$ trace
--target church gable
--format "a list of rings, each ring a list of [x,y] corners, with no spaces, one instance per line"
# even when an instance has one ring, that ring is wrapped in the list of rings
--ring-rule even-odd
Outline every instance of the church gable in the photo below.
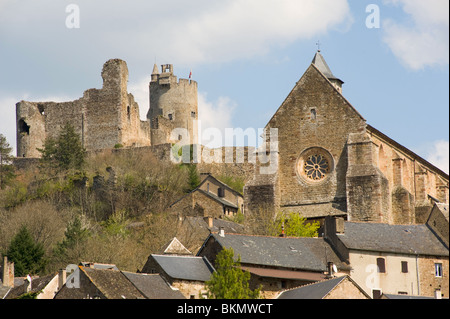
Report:
[[[312,63],[300,80],[293,89],[269,122],[266,128],[278,128],[279,156],[279,167],[278,171],[280,184],[281,206],[291,210],[296,210],[306,216],[318,214],[315,212],[308,212],[308,207],[299,207],[315,202],[329,203],[322,209],[340,212],[345,211],[345,180],[347,165],[346,144],[349,133],[360,133],[365,131],[365,120],[350,104],[316,65]],[[336,200],[341,201],[342,206],[336,205]]]

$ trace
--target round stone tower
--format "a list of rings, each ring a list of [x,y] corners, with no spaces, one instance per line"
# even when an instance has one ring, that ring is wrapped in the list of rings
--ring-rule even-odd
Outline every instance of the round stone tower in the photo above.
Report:
[[[194,144],[198,144],[198,128],[197,124],[198,116],[198,105],[197,82],[187,79],[178,79],[173,73],[173,65],[167,64],[161,66],[161,74],[155,64],[151,77],[151,81],[149,85],[150,97],[150,107],[146,117],[150,120],[151,136],[151,144],[155,145],[167,143]]]

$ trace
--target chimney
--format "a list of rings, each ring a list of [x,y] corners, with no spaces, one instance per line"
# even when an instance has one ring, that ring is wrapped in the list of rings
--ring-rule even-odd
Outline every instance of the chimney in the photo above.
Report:
[[[66,282],[67,278],[67,273],[66,269],[60,269],[58,273],[58,292],[61,289]]]
[[[331,216],[325,217],[323,238],[333,249],[340,258],[341,260],[345,261],[349,261],[349,252],[347,247],[342,243],[337,234],[345,234],[345,224],[343,218],[338,218]]]
[[[282,227],[281,234],[278,236],[283,238],[286,237],[284,229],[284,224],[283,222]]]
[[[28,282],[26,290],[26,292],[30,292],[32,289],[32,279],[30,275],[28,275],[27,274],[26,279]]]
[[[442,299],[442,296],[441,289],[436,289],[435,292],[435,299]]]
[[[14,287],[14,263],[12,262],[8,262],[7,256],[4,256],[3,270],[2,275],[2,285],[8,287]]]
[[[334,266],[333,262],[329,262],[327,263],[328,277],[332,278],[333,276],[334,278],[334,272],[333,267],[334,269],[333,265]]]
[[[219,236],[221,237],[225,237],[225,232],[224,227],[220,227],[219,230]]]
[[[212,229],[213,227],[213,217],[207,216],[209,217],[204,217],[204,219],[208,226],[208,228]]]

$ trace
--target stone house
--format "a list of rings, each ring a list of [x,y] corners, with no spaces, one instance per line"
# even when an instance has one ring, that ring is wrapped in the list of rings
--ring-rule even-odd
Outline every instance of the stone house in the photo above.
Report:
[[[56,294],[54,299],[184,299],[183,295],[177,290],[172,288],[159,274],[143,274],[120,271],[115,265],[88,263],[80,263],[62,287]]]
[[[19,298],[25,294],[32,294],[37,293],[36,299],[52,299],[58,291],[63,285],[66,279],[64,270],[41,277],[37,276],[15,277],[14,272],[14,263],[8,261],[8,259],[5,255],[3,265],[0,267],[2,276],[0,282],[1,282],[0,289],[0,299],[14,299]]]
[[[209,174],[206,174],[199,186],[189,193],[176,201],[169,206],[171,211],[181,216],[196,216],[217,218],[230,217],[235,216],[239,211],[244,214],[244,200],[242,195],[238,192]]]
[[[172,255],[165,255],[151,254],[142,269],[141,273],[155,274],[156,273],[160,274],[171,286],[177,289],[188,299],[197,299],[206,293],[205,286],[205,282],[210,280],[211,275],[215,270],[207,258],[203,257]]]
[[[277,298],[278,299],[371,299],[371,297],[354,281],[348,275],[345,276],[334,278],[292,289],[281,292]]]
[[[343,222],[343,228],[337,230],[328,224],[329,218],[326,222],[324,237],[344,259],[348,260],[351,267],[350,276],[364,291],[375,299],[384,294],[396,294],[434,297],[437,291],[442,297],[448,297],[449,291],[449,252],[448,248],[426,224],[416,225],[391,225],[383,223]]]
[[[348,274],[350,270],[349,265],[342,261],[329,244],[322,238],[295,238],[260,236],[252,236],[236,234],[226,234],[222,232],[210,234],[197,254],[209,259],[214,266],[217,254],[224,248],[232,248],[236,259],[240,256],[242,269],[251,273],[250,288],[254,289],[262,285],[262,294],[264,298],[274,298],[280,291],[324,280],[331,275]]]
[[[425,222],[435,202],[449,204],[449,176],[438,168],[370,125],[351,103],[344,97],[342,87],[343,81],[334,76],[319,50],[315,55],[311,64],[267,124],[264,130],[265,142],[257,152],[259,160],[256,164],[254,178],[244,186],[244,195],[247,214],[260,209],[275,211],[296,212],[309,219],[322,219],[326,216],[341,216],[347,220],[396,224],[412,224]],[[266,155],[266,164],[260,157]]]

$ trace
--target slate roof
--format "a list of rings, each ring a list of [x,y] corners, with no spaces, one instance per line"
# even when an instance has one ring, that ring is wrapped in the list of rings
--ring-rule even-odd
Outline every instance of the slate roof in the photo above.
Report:
[[[238,196],[242,198],[244,196],[226,184],[220,181],[213,176],[209,174],[208,174],[196,188],[190,192],[169,205],[170,208],[186,197],[195,192],[198,191],[203,194],[220,203],[225,206],[230,207],[237,209],[238,208],[235,204],[228,201],[223,198],[221,198],[214,194],[210,192],[205,191],[199,188],[208,180],[213,180],[219,184],[227,190]]]
[[[399,253],[419,255],[438,256],[449,256],[449,251],[432,232],[427,225],[422,224],[418,225],[393,225],[377,223],[369,223],[345,222],[345,227],[344,234],[337,234],[338,237],[348,249],[368,251]]]
[[[224,238],[217,234],[210,234],[222,247],[233,248],[235,257],[240,256],[242,265],[247,264],[263,266],[280,267],[297,269],[305,271],[310,271],[323,272],[327,271],[327,263],[332,262],[340,269],[346,269],[346,265],[342,263],[329,245],[325,242],[323,238],[300,238],[259,236],[255,236],[232,234],[225,234]]]
[[[55,273],[40,277],[32,277],[31,288],[30,293],[34,293],[39,291],[45,288],[56,275]],[[17,298],[26,293],[27,291],[28,281],[23,281],[22,285],[16,286],[16,285],[12,288],[9,291],[4,297],[6,299],[12,299]]]
[[[80,270],[83,271],[88,278],[107,299],[144,299],[146,298],[127,278],[122,272],[118,270],[106,269],[98,269],[79,266]]]
[[[197,281],[201,281],[204,282],[210,280],[211,275],[215,270],[208,260],[204,257],[188,256],[183,256],[161,255],[152,254],[151,256],[159,265],[164,271],[167,275],[174,279]]]
[[[226,207],[231,207],[237,209],[238,209],[237,205],[230,202],[224,198],[222,198],[210,192],[205,191],[201,189],[199,189],[195,190],[208,197],[209,197],[214,200]]]
[[[173,289],[159,274],[150,274],[134,273],[122,271],[122,272],[133,284],[137,289],[149,299],[185,299],[182,293],[178,290]]]
[[[203,217],[187,216],[186,215],[185,219],[190,225],[196,229],[201,228],[207,230],[205,231],[218,232],[222,226],[226,233],[242,233],[244,230],[244,226],[240,224],[222,219],[213,218],[213,227],[209,228],[208,224]],[[205,238],[210,234],[206,233]]]
[[[333,79],[338,80],[342,82],[339,78],[335,77],[332,72],[325,60],[323,56],[322,56],[320,52],[317,52],[314,57],[312,63],[313,64],[329,79]]]
[[[351,280],[349,276],[344,276],[316,283],[285,291],[280,294],[277,299],[323,299],[337,286],[343,281],[347,278],[367,297],[370,298],[353,280]]]

